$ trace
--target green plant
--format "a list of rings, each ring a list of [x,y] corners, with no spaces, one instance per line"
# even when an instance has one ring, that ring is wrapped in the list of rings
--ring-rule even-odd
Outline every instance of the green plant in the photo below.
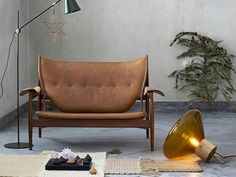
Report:
[[[206,101],[210,107],[219,94],[222,94],[228,102],[231,98],[232,94],[236,91],[232,83],[231,78],[231,74],[232,72],[236,73],[236,72],[232,63],[232,59],[234,58],[234,55],[229,54],[226,49],[225,49],[219,45],[222,41],[216,41],[208,37],[200,35],[195,32],[182,32],[178,34],[170,45],[177,44],[184,47],[188,49],[178,56],[177,55],[177,59],[185,58],[189,61],[187,65],[182,68],[183,69],[173,71],[169,77],[176,77],[176,84],[175,88],[180,90],[185,89],[189,89],[189,97],[191,101]]]
[[[108,156],[110,154],[121,154],[122,152],[118,149],[114,149],[112,150],[107,152]]]

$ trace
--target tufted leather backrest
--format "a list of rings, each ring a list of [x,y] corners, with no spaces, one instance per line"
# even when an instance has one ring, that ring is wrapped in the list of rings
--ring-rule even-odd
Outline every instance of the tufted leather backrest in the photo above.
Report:
[[[81,61],[70,62],[51,60],[41,57],[40,56],[38,67],[39,78],[42,89],[44,95],[48,97],[58,109],[64,112],[75,113],[115,113],[127,111],[142,94],[147,72],[147,57],[141,58],[133,61],[123,62],[79,62]]]

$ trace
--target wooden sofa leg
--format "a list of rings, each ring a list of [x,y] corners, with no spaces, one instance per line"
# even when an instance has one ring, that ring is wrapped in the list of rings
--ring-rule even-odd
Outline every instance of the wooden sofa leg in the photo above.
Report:
[[[147,114],[146,120],[149,120],[149,101],[148,103],[149,99],[146,99],[145,103],[145,107]],[[146,138],[149,139],[149,129],[150,128],[146,129]]]
[[[42,128],[40,127],[38,129],[38,133],[40,139],[42,136]]]
[[[32,127],[29,127],[29,150],[32,150],[32,145],[33,147],[32,140]]]
[[[146,129],[146,138],[149,139],[149,129]]]
[[[154,151],[154,127],[151,127],[150,130],[151,134],[150,141],[151,147],[151,151]]]
[[[154,123],[155,125],[154,120],[154,109],[153,98],[153,94],[152,92],[149,96],[149,114],[150,118],[149,116],[150,120],[150,137],[151,151],[154,151],[155,135],[155,130]]]

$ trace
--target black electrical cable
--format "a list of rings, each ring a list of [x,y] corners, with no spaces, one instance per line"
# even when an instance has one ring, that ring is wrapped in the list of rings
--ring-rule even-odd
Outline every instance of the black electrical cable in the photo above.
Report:
[[[229,158],[236,157],[236,155],[230,155],[226,156],[223,156],[224,159]]]
[[[7,69],[8,67],[10,55],[11,47],[15,37],[16,32],[14,32],[12,38],[12,39],[9,46],[8,50],[7,61],[3,74],[1,79],[0,86],[1,92],[0,97],[1,99],[4,93],[3,84],[3,83]]]
[[[234,155],[222,156],[221,154],[217,153],[218,155],[224,159],[229,158],[236,157],[236,155]]]

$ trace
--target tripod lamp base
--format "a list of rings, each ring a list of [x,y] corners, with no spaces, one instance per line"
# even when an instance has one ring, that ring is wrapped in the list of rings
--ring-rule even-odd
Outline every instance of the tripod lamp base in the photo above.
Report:
[[[4,147],[14,149],[20,149],[29,148],[29,143],[25,143],[21,142],[20,143],[16,142],[14,143],[9,143],[4,145]]]

